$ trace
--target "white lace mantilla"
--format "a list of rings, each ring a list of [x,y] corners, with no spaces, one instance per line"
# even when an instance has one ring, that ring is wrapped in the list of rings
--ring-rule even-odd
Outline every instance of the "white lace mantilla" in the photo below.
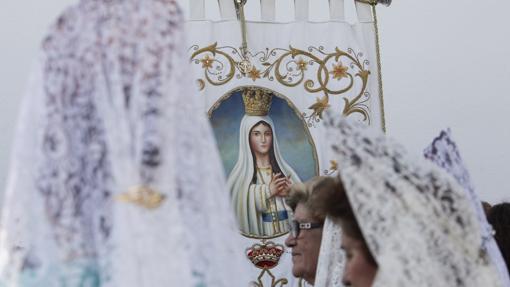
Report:
[[[344,252],[341,248],[341,235],[342,233],[340,223],[327,216],[323,228],[323,232],[315,281],[315,287],[343,287],[342,280],[345,262],[345,256]]]
[[[68,287],[77,286],[151,287],[168,286],[246,286],[249,279],[242,267],[244,248],[239,242],[224,180],[224,176],[214,140],[199,97],[193,94],[194,86],[191,82],[181,13],[174,0],[82,0],[59,17],[42,44],[42,52],[31,81],[20,118],[6,195],[0,233],[0,286]]]
[[[373,286],[473,286],[503,286],[494,265],[483,247],[482,230],[475,211],[462,187],[450,176],[431,163],[420,158],[409,155],[402,146],[389,139],[380,132],[345,119],[327,119],[328,136],[332,151],[337,155],[339,172],[346,189],[349,200],[370,250],[377,262],[379,267]]]
[[[483,247],[487,252],[491,260],[497,267],[501,278],[505,286],[510,286],[510,281],[507,267],[495,240],[492,234],[493,229],[488,222],[480,200],[471,182],[470,176],[468,171],[464,164],[456,143],[452,138],[450,130],[441,131],[441,132],[424,151],[424,156],[445,170],[455,178],[459,184],[463,187],[475,210],[482,229],[482,235]]]

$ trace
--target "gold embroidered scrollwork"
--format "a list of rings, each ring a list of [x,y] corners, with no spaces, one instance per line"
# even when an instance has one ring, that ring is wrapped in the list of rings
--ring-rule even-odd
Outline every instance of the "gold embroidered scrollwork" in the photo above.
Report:
[[[201,66],[204,71],[204,79],[198,79],[200,90],[204,89],[206,83],[216,86],[224,85],[235,78],[247,77],[254,81],[264,78],[270,81],[275,81],[286,87],[296,87],[302,84],[307,92],[313,94],[322,94],[310,108],[311,113],[302,113],[310,128],[322,120],[323,112],[330,107],[330,96],[343,95],[344,106],[342,113],[345,117],[354,114],[360,114],[364,121],[370,122],[370,110],[368,104],[371,96],[367,88],[370,72],[367,68],[369,61],[363,58],[363,53],[357,52],[350,48],[345,51],[338,48],[328,54],[322,46],[318,47],[309,46],[307,50],[298,49],[291,46],[287,49],[277,48],[271,50],[267,49],[256,53],[247,52],[243,55],[238,49],[228,46],[220,47],[215,43],[202,49],[196,44],[189,49],[193,51],[190,61]],[[350,96],[344,95],[355,88],[359,90]],[[362,84],[354,85],[357,80]]]
[[[196,45],[191,48],[196,51],[191,56],[192,61],[196,64],[201,64],[204,71],[204,76],[208,83],[213,85],[218,86],[222,85],[228,82],[234,77],[235,73],[236,62],[234,60],[231,56],[217,47],[217,42],[207,47],[201,49]],[[199,59],[195,58],[198,56],[203,54],[203,57]]]
[[[257,282],[253,282],[253,285],[257,287],[264,287],[264,285],[262,281],[263,276],[266,274],[271,278],[271,282],[269,287],[282,287],[288,284],[288,280],[286,278],[282,278],[278,279],[273,275],[269,269],[263,269],[259,275],[257,279]]]
[[[323,173],[324,175],[329,176],[333,175],[334,173],[338,171],[338,162],[335,160],[330,160],[330,165],[329,169],[324,170]]]

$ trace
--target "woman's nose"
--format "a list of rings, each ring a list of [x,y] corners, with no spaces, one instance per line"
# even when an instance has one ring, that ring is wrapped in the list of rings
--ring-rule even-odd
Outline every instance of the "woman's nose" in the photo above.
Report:
[[[351,283],[349,278],[348,271],[347,269],[344,269],[344,272],[342,278],[342,284],[345,286],[351,286]]]

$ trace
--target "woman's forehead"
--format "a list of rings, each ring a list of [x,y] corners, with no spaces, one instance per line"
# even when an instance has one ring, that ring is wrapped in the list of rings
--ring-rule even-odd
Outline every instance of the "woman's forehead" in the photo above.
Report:
[[[267,131],[271,131],[271,129],[269,125],[265,122],[261,122],[257,124],[250,130],[255,131],[263,132]]]

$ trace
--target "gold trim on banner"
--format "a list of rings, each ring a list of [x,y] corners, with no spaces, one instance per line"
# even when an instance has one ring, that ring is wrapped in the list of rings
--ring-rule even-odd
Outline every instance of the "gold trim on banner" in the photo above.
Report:
[[[383,86],[382,79],[382,65],[381,61],[380,40],[378,25],[378,22],[376,10],[376,6],[374,4],[372,7],[372,13],[374,21],[376,52],[377,64],[378,74],[379,94],[380,102],[381,124],[383,132],[386,133],[386,124],[384,104]]]
[[[371,72],[367,68],[369,61],[363,58],[364,54],[360,52],[356,52],[350,48],[345,51],[336,48],[331,52],[326,52],[323,46],[315,47],[310,45],[307,50],[296,49],[291,46],[287,49],[280,48],[268,49],[254,53],[241,51],[231,46],[219,47],[217,43],[201,48],[195,44],[190,48],[192,52],[191,59],[192,63],[200,65],[204,71],[204,79],[198,79],[199,86],[203,89],[205,82],[215,86],[220,86],[226,84],[235,78],[240,79],[247,76],[254,82],[263,78],[271,81],[275,81],[286,87],[296,87],[302,84],[306,91],[313,94],[317,93],[322,95],[309,108],[312,112],[302,114],[310,128],[322,120],[323,112],[330,107],[329,101],[331,96],[340,95],[347,93],[355,88],[360,89],[353,98],[343,97],[344,107],[342,113],[345,117],[354,114],[359,114],[363,117],[363,121],[371,122],[370,109],[368,105],[371,95],[367,89],[368,79]],[[245,62],[247,57],[251,60],[248,72],[246,72]],[[304,75],[307,70],[312,70],[313,78],[308,78]],[[360,81],[361,85],[354,85],[356,80]]]

